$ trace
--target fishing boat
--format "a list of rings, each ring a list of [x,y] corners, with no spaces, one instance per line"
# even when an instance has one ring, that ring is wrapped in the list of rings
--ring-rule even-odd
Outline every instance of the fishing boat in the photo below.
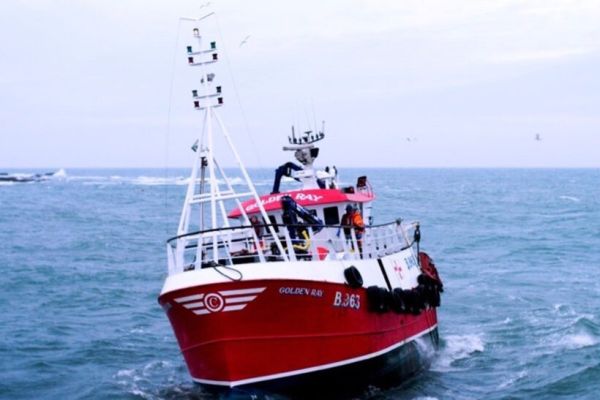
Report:
[[[219,48],[216,42],[201,36],[199,19],[194,21],[191,35],[196,43],[187,47],[187,64],[199,70],[199,88],[191,90],[191,105],[201,113],[203,122],[192,148],[194,161],[176,236],[167,241],[168,274],[158,300],[169,320],[192,378],[195,382],[215,390],[252,389],[303,397],[329,389],[339,393],[349,390],[360,390],[370,385],[395,385],[426,367],[428,351],[438,345],[437,312],[443,287],[432,259],[419,249],[421,236],[419,223],[398,219],[386,224],[373,225],[373,206],[376,196],[368,178],[360,175],[352,185],[343,185],[334,166],[319,169],[315,163],[326,135],[324,126],[296,134],[294,127],[283,149],[294,156],[296,162],[289,162],[276,169],[272,191],[259,195],[218,110],[225,105],[224,91],[212,69],[219,60]],[[231,183],[231,169],[225,170],[216,159],[225,153],[235,159],[242,182]],[[363,225],[345,217],[349,214],[362,216]],[[216,134],[226,146],[216,149]]]

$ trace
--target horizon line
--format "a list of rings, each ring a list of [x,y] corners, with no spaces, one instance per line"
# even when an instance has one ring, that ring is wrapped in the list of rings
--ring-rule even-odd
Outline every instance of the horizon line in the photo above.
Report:
[[[336,169],[416,169],[544,169],[548,170],[553,169],[600,169],[600,165],[596,166],[352,166],[336,165]],[[81,169],[99,170],[118,169],[131,169],[129,170],[142,169],[167,170],[172,169],[192,169],[189,165],[187,166],[120,166],[80,166],[46,167],[4,167],[0,166],[0,172],[12,170],[34,170],[57,171],[62,169],[66,170]],[[247,169],[276,169],[276,167],[252,166],[246,166]],[[239,169],[239,166],[233,165],[222,166],[227,169]]]

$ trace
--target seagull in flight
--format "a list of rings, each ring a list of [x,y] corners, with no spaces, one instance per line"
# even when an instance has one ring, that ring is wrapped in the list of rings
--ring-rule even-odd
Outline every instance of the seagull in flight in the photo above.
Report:
[[[240,43],[239,47],[243,46],[245,43],[246,45],[246,43],[251,36],[249,35],[247,35]]]
[[[200,6],[199,9],[201,9],[207,7],[211,4],[209,0],[208,2],[205,3]]]

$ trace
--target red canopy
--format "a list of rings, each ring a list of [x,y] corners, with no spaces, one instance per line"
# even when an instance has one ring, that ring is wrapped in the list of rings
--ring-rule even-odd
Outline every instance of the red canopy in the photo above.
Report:
[[[308,208],[320,205],[335,203],[362,203],[372,201],[375,196],[358,193],[344,193],[338,189],[308,189],[304,190],[292,191],[283,193],[263,195],[260,199],[264,207],[267,212],[275,210],[281,209],[281,199],[284,195],[288,195],[300,205]],[[242,203],[243,208],[247,214],[259,213],[258,205],[253,198]],[[240,208],[236,208],[229,213],[228,218],[236,218],[242,215]]]

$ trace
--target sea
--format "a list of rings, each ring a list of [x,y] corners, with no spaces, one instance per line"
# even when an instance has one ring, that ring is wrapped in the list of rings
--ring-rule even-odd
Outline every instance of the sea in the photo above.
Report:
[[[446,286],[438,312],[440,345],[427,370],[394,388],[370,387],[353,399],[600,399],[600,169],[389,169],[359,168],[340,170],[341,180],[352,185],[358,175],[367,175],[377,196],[374,208],[375,224],[401,219],[421,221],[421,248],[432,256]],[[184,169],[69,169],[41,183],[0,183],[0,399],[217,399],[192,382],[165,314],[156,301],[166,275],[166,239],[175,236],[189,172]],[[273,169],[251,169],[250,173],[260,193],[271,190]],[[230,171],[234,185],[242,182],[240,173]]]

